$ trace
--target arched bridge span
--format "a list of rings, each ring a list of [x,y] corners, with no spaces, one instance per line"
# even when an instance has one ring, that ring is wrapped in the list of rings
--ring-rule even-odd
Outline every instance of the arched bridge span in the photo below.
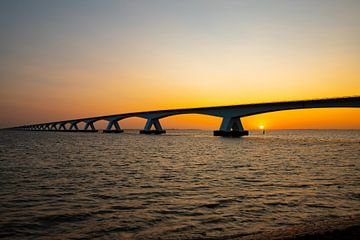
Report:
[[[312,100],[294,101],[250,104],[196,108],[190,108],[167,110],[127,113],[93,117],[53,122],[44,123],[20,126],[12,129],[31,130],[54,131],[67,131],[96,132],[94,122],[101,120],[106,120],[108,124],[104,132],[111,133],[118,133],[123,132],[118,121],[131,117],[139,117],[147,120],[144,129],[139,133],[150,134],[159,134],[167,132],[162,127],[159,120],[171,116],[185,114],[201,114],[214,116],[223,118],[219,130],[214,131],[214,135],[219,136],[239,136],[248,135],[248,131],[244,130],[241,121],[242,117],[271,112],[287,110],[318,108],[344,108],[360,107],[360,97],[348,97],[344,98],[337,98]],[[84,122],[85,124],[83,129],[79,129],[78,124]]]

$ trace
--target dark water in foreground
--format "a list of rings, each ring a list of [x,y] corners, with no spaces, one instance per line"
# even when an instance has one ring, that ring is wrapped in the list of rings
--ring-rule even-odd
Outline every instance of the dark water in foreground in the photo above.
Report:
[[[137,239],[185,239],[238,237],[292,227],[324,220],[335,220],[345,216],[360,217],[360,131],[273,131],[264,136],[258,133],[241,139],[231,139],[211,136],[211,132],[201,131],[173,131],[161,136],[147,136],[129,133],[117,135],[105,134],[38,132],[0,132],[0,237],[15,239],[33,238],[38,239],[100,238]]]

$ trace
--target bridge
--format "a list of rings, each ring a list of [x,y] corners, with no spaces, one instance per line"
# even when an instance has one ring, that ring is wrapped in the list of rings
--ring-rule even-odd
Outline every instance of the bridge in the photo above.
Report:
[[[214,131],[214,136],[227,136],[238,137],[248,135],[248,131],[244,130],[241,120],[241,118],[258,114],[279,111],[299,109],[324,108],[347,108],[360,107],[360,97],[354,97],[333,98],[323,99],[295,101],[290,101],[266,103],[248,104],[225,106],[177,109],[127,113],[67,120],[20,126],[8,129],[17,130],[40,131],[86,132],[98,132],[93,123],[102,120],[109,122],[103,133],[120,133],[124,131],[120,126],[119,122],[124,119],[133,117],[137,117],[146,119],[146,123],[143,130],[139,130],[141,134],[162,134],[167,132],[161,127],[160,119],[175,115],[190,114],[202,114],[223,118],[219,130]],[[83,129],[79,129],[79,123],[85,123]]]

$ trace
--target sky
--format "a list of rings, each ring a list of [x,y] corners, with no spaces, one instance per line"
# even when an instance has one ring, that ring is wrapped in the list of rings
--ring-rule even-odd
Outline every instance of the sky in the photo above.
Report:
[[[311,99],[360,95],[360,1],[307,0],[299,1],[266,0],[248,1],[177,0],[159,1],[64,0],[60,1],[36,0],[1,0],[0,5],[0,128],[19,125],[101,115],[151,110],[228,105],[264,102]],[[293,110],[247,117],[242,120],[245,128],[256,129],[262,124],[268,129],[341,128],[360,129],[360,109],[327,109]],[[220,127],[221,118],[197,115],[183,115],[162,119],[165,128],[189,128],[212,129]],[[120,123],[126,128],[142,128],[145,120],[133,118]]]

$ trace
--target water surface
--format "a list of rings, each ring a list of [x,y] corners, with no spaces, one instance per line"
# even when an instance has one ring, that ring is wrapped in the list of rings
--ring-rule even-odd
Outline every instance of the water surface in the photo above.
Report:
[[[312,222],[340,219],[345,216],[360,216],[360,131],[314,130],[310,131],[272,131],[264,135],[257,133],[240,139],[213,137],[208,131],[168,131],[167,135],[155,136],[140,135],[134,132],[119,134],[41,132],[0,132],[0,237],[12,239],[68,239],[112,238],[127,239],[197,239],[239,237],[299,226]]]

